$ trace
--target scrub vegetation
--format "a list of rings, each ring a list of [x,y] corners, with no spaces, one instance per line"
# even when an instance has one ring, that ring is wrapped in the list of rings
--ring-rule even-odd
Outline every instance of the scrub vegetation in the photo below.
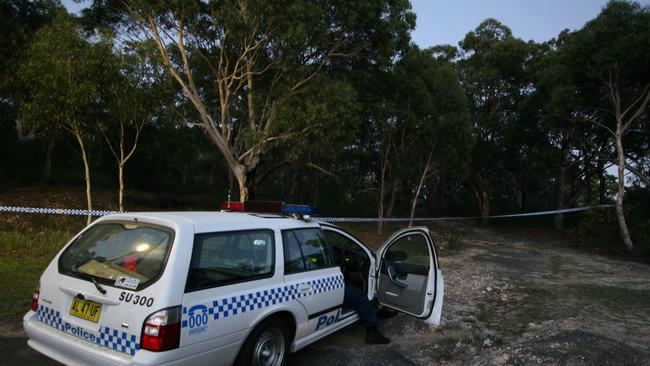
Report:
[[[563,31],[546,42],[525,41],[496,19],[484,19],[455,44],[421,49],[409,39],[416,20],[409,0],[385,1],[228,0],[224,1],[87,1],[88,7],[76,15],[69,14],[57,0],[10,0],[0,3],[0,149],[0,193],[43,184],[46,190],[68,185],[83,190],[83,200],[63,203],[63,207],[132,210],[149,206],[167,209],[217,209],[223,201],[270,200],[316,205],[327,216],[400,217],[472,216],[494,225],[504,220],[487,218],[494,215],[600,205],[611,206],[579,215],[557,214],[546,219],[507,220],[511,224],[550,227],[584,239],[585,246],[638,258],[650,258],[649,124],[650,82],[650,10],[634,2],[613,0],[580,29]],[[157,205],[142,204],[140,191],[163,197]],[[379,237],[392,227],[381,221],[373,226]],[[106,191],[114,192],[110,201],[100,199]],[[460,242],[449,239],[450,249]]]

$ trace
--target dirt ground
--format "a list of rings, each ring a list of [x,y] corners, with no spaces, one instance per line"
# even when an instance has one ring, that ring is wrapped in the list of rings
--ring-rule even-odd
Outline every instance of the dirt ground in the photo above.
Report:
[[[513,232],[509,230],[489,229],[455,223],[438,226],[438,231],[452,231],[462,238],[461,248],[450,251],[443,251],[439,261],[445,277],[446,290],[441,327],[433,329],[407,316],[401,315],[380,322],[380,328],[394,341],[388,346],[366,346],[363,342],[364,331],[359,324],[321,341],[294,355],[292,365],[460,365],[650,365],[650,265],[586,254],[559,246],[552,235],[541,231]],[[439,244],[445,246],[444,240],[438,239]]]
[[[393,340],[389,346],[368,346],[364,344],[364,328],[358,323],[291,355],[290,365],[494,365],[650,365],[650,265],[582,253],[559,246],[553,236],[542,231],[513,232],[509,230],[448,223],[434,228],[440,247],[448,246],[441,232],[453,232],[461,239],[454,250],[441,250],[440,262],[445,278],[445,300],[441,326],[434,329],[405,315],[380,320],[380,329]],[[53,364],[27,347],[18,320],[0,326],[0,353],[8,356],[0,360],[1,365],[34,365]]]

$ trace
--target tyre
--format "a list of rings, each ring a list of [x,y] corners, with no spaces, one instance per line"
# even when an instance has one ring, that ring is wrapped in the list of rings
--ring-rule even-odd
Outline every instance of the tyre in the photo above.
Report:
[[[282,366],[286,364],[289,352],[289,330],[287,324],[281,319],[276,317],[265,320],[256,327],[246,340],[237,357],[234,365],[241,366]]]

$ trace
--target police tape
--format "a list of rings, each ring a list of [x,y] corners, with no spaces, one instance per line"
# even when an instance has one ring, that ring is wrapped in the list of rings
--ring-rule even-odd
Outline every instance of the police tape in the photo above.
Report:
[[[551,215],[562,213],[569,213],[585,211],[594,209],[615,207],[615,205],[599,205],[597,206],[592,206],[554,210],[489,216],[485,217],[478,216],[464,217],[439,217],[417,218],[387,218],[365,217],[314,217],[311,219],[315,221],[330,222],[354,223],[389,222],[423,222],[438,221],[461,220],[491,219],[525,217]],[[0,206],[0,212],[53,214],[56,215],[101,216],[130,212],[126,212],[103,210],[95,210],[73,209],[23,207],[7,206]]]
[[[73,215],[86,216],[90,215],[95,216],[102,216],[111,214],[120,213],[118,211],[96,210],[72,209],[48,208],[23,207],[5,206],[0,206],[0,212],[27,213],[53,214],[56,215]]]
[[[378,222],[410,222],[408,221],[419,222],[462,220],[490,219],[503,218],[525,217],[551,215],[562,213],[568,213],[585,211],[594,209],[615,207],[615,205],[599,205],[597,206],[593,206],[544,211],[510,214],[488,216],[452,217],[439,217],[417,218],[362,218],[358,217],[354,218],[338,217],[317,217],[313,220],[329,222]]]

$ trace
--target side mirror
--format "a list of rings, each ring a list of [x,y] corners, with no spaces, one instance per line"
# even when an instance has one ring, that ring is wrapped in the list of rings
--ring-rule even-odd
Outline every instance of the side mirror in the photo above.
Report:
[[[405,252],[401,251],[394,251],[392,252],[388,252],[386,255],[386,259],[392,262],[399,262],[403,261],[407,259],[407,256]]]

